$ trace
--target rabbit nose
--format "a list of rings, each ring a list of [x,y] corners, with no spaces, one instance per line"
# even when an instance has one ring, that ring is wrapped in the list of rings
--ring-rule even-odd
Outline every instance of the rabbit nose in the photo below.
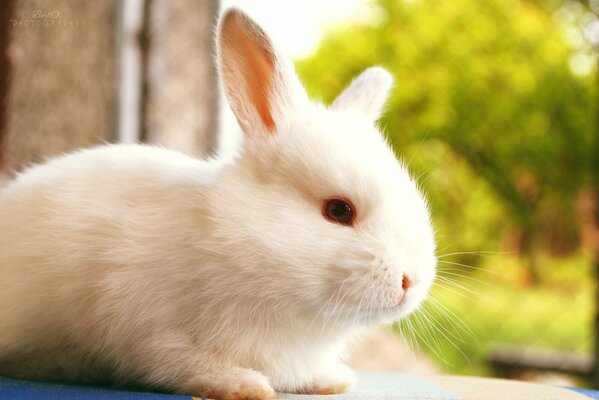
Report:
[[[406,275],[404,274],[402,278],[402,289],[406,292],[411,285],[411,281],[410,278]]]

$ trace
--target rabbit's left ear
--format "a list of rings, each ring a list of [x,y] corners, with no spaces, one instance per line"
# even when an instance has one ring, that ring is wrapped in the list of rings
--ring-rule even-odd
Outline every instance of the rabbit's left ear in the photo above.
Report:
[[[379,67],[371,67],[366,70],[357,77],[337,98],[330,108],[339,110],[343,109],[354,110],[364,115],[371,120],[375,121],[379,119],[383,110],[393,83],[393,79],[390,73],[386,69]]]

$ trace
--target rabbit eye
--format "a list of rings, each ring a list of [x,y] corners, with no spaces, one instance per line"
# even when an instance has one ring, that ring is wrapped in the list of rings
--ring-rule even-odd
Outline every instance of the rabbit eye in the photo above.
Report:
[[[349,226],[353,224],[354,220],[354,211],[353,207],[349,201],[338,198],[332,198],[324,201],[323,213],[326,218],[333,222]]]

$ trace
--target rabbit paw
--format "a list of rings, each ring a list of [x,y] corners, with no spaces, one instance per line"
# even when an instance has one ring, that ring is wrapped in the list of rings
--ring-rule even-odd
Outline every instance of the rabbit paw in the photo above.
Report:
[[[351,390],[354,386],[356,382],[355,376],[352,370],[344,364],[336,364],[326,369],[323,369],[321,373],[316,375],[315,379],[308,385],[297,393],[306,394],[312,394],[323,395],[344,393]]]
[[[186,384],[179,392],[198,397],[217,400],[267,400],[274,399],[275,393],[265,376],[253,370],[240,368],[234,368],[227,371],[219,371],[215,373],[203,374],[197,376]]]

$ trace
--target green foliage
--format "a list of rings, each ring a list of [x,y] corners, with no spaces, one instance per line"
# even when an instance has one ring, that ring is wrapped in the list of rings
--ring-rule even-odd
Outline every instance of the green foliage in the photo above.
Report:
[[[579,202],[592,188],[593,144],[597,114],[596,69],[578,68],[581,60],[596,62],[590,45],[582,39],[581,25],[595,19],[576,1],[482,0],[377,0],[375,18],[363,25],[341,28],[328,35],[315,55],[298,63],[298,69],[310,92],[321,93],[328,103],[360,72],[371,65],[381,65],[392,71],[397,83],[381,124],[394,147],[426,191],[437,227],[440,259],[440,277],[428,310],[430,322],[416,316],[411,320],[421,320],[417,342],[451,372],[485,373],[485,356],[494,341],[552,347],[576,351],[589,351],[592,346],[593,286],[590,257],[582,255],[579,233],[585,221]],[[505,251],[509,254],[482,261],[467,251]],[[462,267],[471,263],[487,272]],[[461,252],[448,259],[442,256],[453,251]],[[538,285],[527,286],[531,277]],[[447,280],[457,278],[453,287]],[[471,336],[463,324],[473,331]]]
[[[325,101],[330,101],[362,70],[373,65],[382,65],[392,72],[397,82],[382,125],[397,151],[406,160],[427,191],[439,229],[441,249],[457,242],[474,249],[487,249],[497,247],[503,239],[516,231],[522,239],[520,245],[524,253],[555,244],[574,251],[578,243],[578,229],[573,205],[577,196],[588,185],[595,111],[594,73],[577,77],[569,66],[577,52],[588,55],[590,50],[584,44],[575,49],[565,38],[576,33],[576,20],[584,16],[580,8],[545,2],[518,0],[458,0],[447,2],[428,0],[381,1],[376,2],[378,22],[339,29],[328,36],[314,56],[298,63],[298,69],[308,88],[323,93]]]

